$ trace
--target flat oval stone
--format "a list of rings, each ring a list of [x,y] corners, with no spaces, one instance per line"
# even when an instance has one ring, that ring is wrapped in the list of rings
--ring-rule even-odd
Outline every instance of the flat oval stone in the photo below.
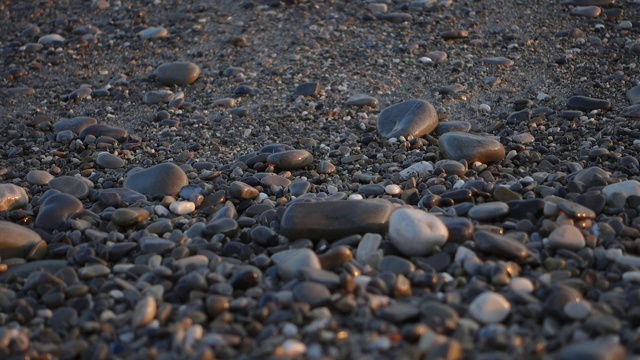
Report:
[[[376,108],[379,102],[378,99],[372,96],[364,94],[357,94],[350,97],[346,102],[347,105],[355,107],[361,107],[368,106],[372,108]]]
[[[86,117],[77,117],[69,119],[62,119],[58,121],[53,124],[53,128],[54,132],[58,133],[67,130],[69,130],[76,134],[80,134],[83,130],[89,126],[97,124],[97,119],[90,117]]]
[[[117,156],[113,154],[106,152],[100,152],[96,158],[96,163],[101,166],[108,169],[113,169],[122,168],[125,164],[124,160]]]
[[[515,260],[525,260],[528,256],[528,250],[525,245],[507,236],[496,234],[485,230],[475,231],[474,238],[479,249],[484,253]]]
[[[201,68],[193,62],[174,62],[161,65],[156,69],[156,77],[158,81],[166,85],[171,86],[175,85],[182,86],[188,85],[196,81],[201,72]]]
[[[377,127],[382,136],[386,138],[397,138],[402,136],[406,138],[416,138],[432,132],[438,125],[438,115],[436,110],[429,102],[418,99],[413,99],[387,107],[379,115],[377,121]]]
[[[73,176],[61,176],[51,180],[48,184],[50,188],[73,196],[79,199],[83,199],[87,197],[89,192],[89,188],[85,182],[81,179],[77,177]]]
[[[80,212],[84,210],[82,203],[74,196],[64,193],[57,193],[46,198],[43,204],[41,204],[39,212],[36,218],[36,226],[47,230],[64,229],[66,226],[69,219]]]
[[[509,207],[507,203],[498,201],[475,205],[469,210],[468,215],[471,219],[481,221],[494,221],[500,219],[505,216],[509,213]]]
[[[0,221],[0,258],[3,260],[13,258],[25,258],[34,246],[43,239],[34,231],[26,227],[6,221]]]
[[[597,99],[584,96],[572,96],[567,102],[567,108],[574,109],[586,111],[590,111],[600,109],[606,110],[611,108],[611,102],[607,100]]]
[[[166,28],[162,27],[149,27],[139,32],[138,35],[139,36],[143,39],[147,40],[152,39],[158,39],[167,37],[169,35],[169,31]]]
[[[480,61],[486,64],[494,65],[498,65],[508,67],[513,65],[514,61],[505,57],[488,57],[486,58],[482,58]]]
[[[58,34],[49,34],[41,36],[38,40],[38,43],[44,45],[63,45],[65,41],[64,37]]]
[[[384,200],[346,201],[337,200],[333,201],[325,201],[309,202],[295,201],[288,206],[280,223],[282,234],[291,239],[301,238],[334,240],[341,237],[355,234],[374,233],[382,233],[386,232],[393,207],[391,203]]]
[[[406,256],[425,256],[431,254],[435,246],[442,246],[447,241],[449,234],[447,228],[439,218],[422,210],[405,208],[400,208],[393,212],[389,221],[389,237],[392,243],[400,252]]]
[[[505,159],[505,148],[499,141],[491,137],[467,133],[453,132],[442,134],[438,141],[438,147],[446,158],[454,160],[465,160],[469,163],[478,162],[484,163],[497,162]]]
[[[475,298],[469,306],[469,311],[471,316],[483,324],[490,324],[499,323],[506,319],[511,310],[511,305],[507,299],[502,295],[498,293],[490,291],[486,291]]]
[[[563,248],[575,251],[579,250],[585,247],[586,243],[584,237],[578,228],[572,225],[561,225],[552,231],[548,238],[548,243],[550,247],[555,248]]]
[[[274,175],[270,175],[272,176],[266,176],[260,179],[260,182],[262,186],[270,187],[271,186],[275,186],[286,187],[290,186],[292,182],[288,179],[282,176]]]
[[[178,194],[181,188],[189,184],[188,178],[185,172],[178,166],[172,163],[162,163],[146,169],[142,169],[131,173],[124,179],[123,187],[148,195],[174,195]]]
[[[79,136],[84,139],[86,136],[91,135],[95,136],[97,138],[104,136],[110,137],[122,142],[126,141],[128,133],[125,129],[118,127],[108,125],[100,124],[96,124],[94,125],[90,125],[80,132]]]
[[[53,175],[46,171],[40,170],[30,170],[25,179],[31,184],[38,185],[47,185],[54,177]]]
[[[117,209],[112,213],[111,217],[111,221],[115,224],[119,226],[132,226],[146,220],[150,215],[149,211],[143,208],[121,208]]]
[[[573,8],[572,8],[570,14],[571,12],[571,15],[579,16],[588,17],[592,18],[597,17],[602,13],[602,9],[598,6],[577,6]]]
[[[294,170],[298,169],[303,168],[313,163],[313,155],[306,150],[300,149],[295,149],[293,150],[289,150],[278,152],[272,154],[267,157],[267,162],[274,165],[277,169],[282,170]]]
[[[174,249],[176,246],[175,242],[170,240],[158,237],[152,236],[147,236],[141,238],[138,242],[140,249],[141,253],[148,253],[163,254],[169,251]]]
[[[0,184],[0,212],[5,212],[24,207],[29,203],[29,199],[25,189],[19,186],[12,184]]]
[[[316,270],[321,270],[321,265],[318,256],[311,250],[307,248],[300,249],[293,249],[285,250],[274,254],[270,257],[276,265],[280,276],[285,279],[295,278],[302,269],[308,268]]]

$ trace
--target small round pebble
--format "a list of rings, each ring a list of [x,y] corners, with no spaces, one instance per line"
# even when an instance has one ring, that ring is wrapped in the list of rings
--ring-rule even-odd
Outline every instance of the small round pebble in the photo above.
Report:
[[[485,291],[474,299],[469,306],[469,312],[473,318],[484,324],[490,324],[499,323],[505,320],[509,315],[511,311],[511,305],[507,299],[502,295],[498,293],[490,291]]]

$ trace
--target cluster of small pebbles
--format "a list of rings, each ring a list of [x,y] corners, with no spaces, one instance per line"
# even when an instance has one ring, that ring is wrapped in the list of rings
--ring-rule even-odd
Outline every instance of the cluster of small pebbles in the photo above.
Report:
[[[140,1],[89,1],[0,2],[0,322],[0,359],[293,359],[397,358],[402,359],[631,359],[640,357],[640,79],[637,61],[640,54],[640,0],[569,0],[553,2],[426,0],[298,0]]]

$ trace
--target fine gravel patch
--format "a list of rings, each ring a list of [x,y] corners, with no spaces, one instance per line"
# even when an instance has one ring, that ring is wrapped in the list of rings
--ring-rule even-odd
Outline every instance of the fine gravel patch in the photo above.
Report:
[[[359,358],[436,359],[627,359],[640,355],[640,170],[639,0],[506,1],[416,0],[76,1],[0,1],[0,345],[0,358],[70,359]]]

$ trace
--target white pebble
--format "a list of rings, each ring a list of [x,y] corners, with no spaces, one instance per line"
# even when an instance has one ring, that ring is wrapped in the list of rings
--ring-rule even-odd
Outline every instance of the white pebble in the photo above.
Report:
[[[306,353],[307,349],[305,344],[298,340],[294,339],[286,339],[280,349],[283,352],[279,355],[286,357],[301,357]]]
[[[422,63],[425,64],[432,64],[433,62],[433,60],[431,58],[427,57],[422,57],[418,60]]]
[[[499,323],[506,319],[510,312],[511,306],[508,300],[502,295],[498,293],[490,291],[486,291],[475,298],[471,303],[469,307],[469,311],[472,317],[483,324],[488,324]]]
[[[534,286],[533,282],[529,279],[524,277],[514,277],[509,284],[509,288],[513,291],[519,293],[530,293],[534,290]]]
[[[402,188],[399,185],[395,184],[390,184],[385,187],[385,192],[390,195],[397,195],[401,193],[402,192]]]
[[[478,110],[485,113],[489,113],[491,111],[491,107],[487,104],[482,103],[484,104],[479,105]]]
[[[351,194],[348,196],[348,200],[362,200],[364,199],[362,195],[360,194]]]
[[[192,213],[195,209],[195,203],[194,203],[190,201],[178,201],[171,203],[169,208],[171,212],[172,212],[177,215],[184,215]]]
[[[444,224],[438,217],[421,210],[409,208],[400,208],[393,212],[389,221],[389,237],[393,245],[402,253],[407,256],[423,256],[431,254],[435,246],[443,246],[449,235],[447,227]]]

